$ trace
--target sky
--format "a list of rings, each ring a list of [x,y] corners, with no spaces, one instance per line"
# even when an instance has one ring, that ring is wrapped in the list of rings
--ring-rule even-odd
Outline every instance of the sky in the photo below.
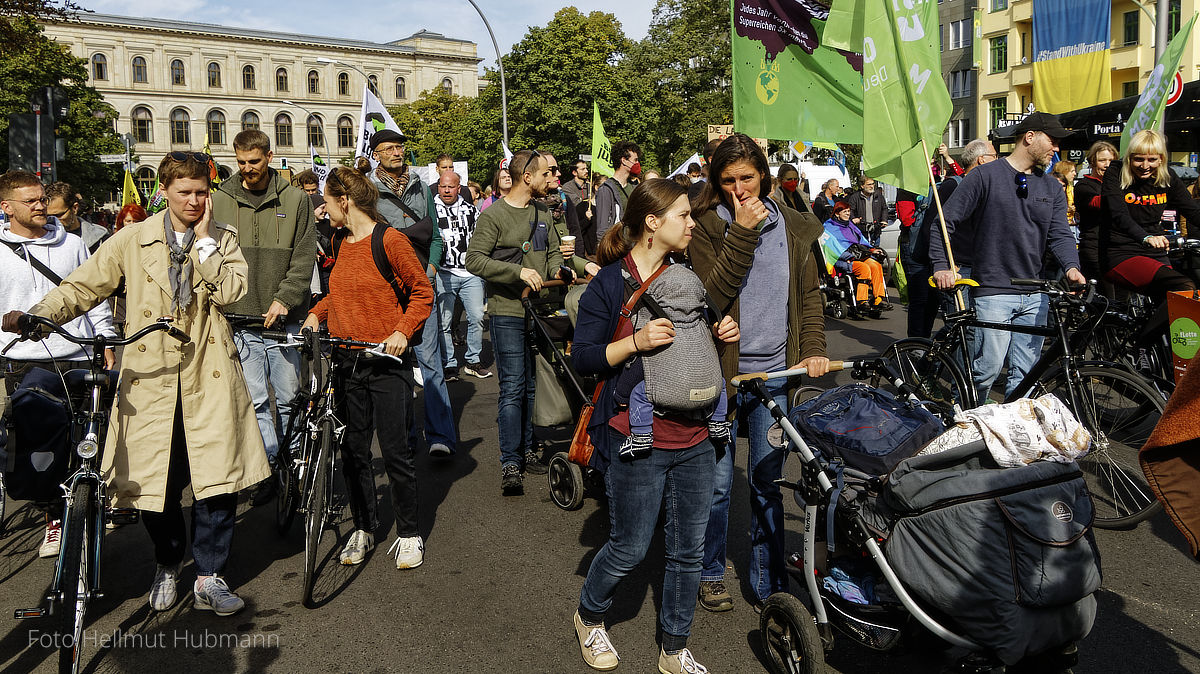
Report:
[[[258,29],[385,42],[406,37],[422,29],[477,43],[482,67],[494,66],[495,53],[483,22],[468,0],[394,0],[390,2],[294,0],[284,3],[274,0],[170,0],[78,0],[83,7],[101,13],[182,20]],[[576,0],[572,2],[540,2],[529,0],[475,0],[491,24],[502,54],[522,39],[531,25],[544,26],[561,7],[573,5],[585,13],[598,10],[615,14],[627,36],[638,40],[645,36],[654,4],[653,0]]]

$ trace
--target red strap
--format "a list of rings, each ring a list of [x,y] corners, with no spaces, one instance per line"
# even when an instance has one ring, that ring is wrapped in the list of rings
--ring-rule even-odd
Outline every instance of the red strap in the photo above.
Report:
[[[625,323],[629,321],[629,317],[636,306],[642,295],[648,287],[669,265],[663,264],[641,284],[633,293],[628,301],[623,305],[616,329],[609,343],[616,339],[621,332]],[[594,406],[598,401],[603,384],[603,381],[597,384],[592,400]]]

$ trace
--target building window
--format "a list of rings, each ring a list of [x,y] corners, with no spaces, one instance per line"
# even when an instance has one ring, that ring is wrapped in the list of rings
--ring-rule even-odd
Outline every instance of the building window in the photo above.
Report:
[[[972,70],[960,70],[949,73],[948,82],[948,89],[952,98],[971,97],[971,80]]]
[[[373,75],[369,75],[367,81],[368,87],[371,93],[377,97],[379,96],[377,76]]]
[[[939,51],[945,52],[945,40],[944,33],[945,33],[943,24],[939,24]]]
[[[307,136],[307,141],[310,146],[319,150],[324,147],[324,140],[323,121],[318,115],[309,115],[306,120]]]
[[[132,78],[134,83],[148,83],[148,76],[146,60],[142,57],[138,56],[133,58],[132,63]]]
[[[994,129],[998,127],[1004,119],[1007,112],[1007,97],[999,97],[997,98],[989,99],[988,103],[990,128]]]
[[[949,41],[948,49],[952,50],[957,49],[967,48],[971,46],[972,36],[972,22],[968,20],[950,21],[949,28]]]
[[[1169,0],[1167,17],[1168,23],[1168,40],[1173,38],[1180,30],[1181,26],[1181,16],[1182,12],[1181,5],[1182,0]]]
[[[1123,46],[1137,45],[1139,39],[1139,32],[1140,22],[1139,11],[1130,11],[1123,14]]]
[[[1002,11],[1008,9],[1008,0],[990,0],[990,11],[993,12]]]
[[[170,117],[171,139],[171,144],[190,145],[190,118],[187,112],[181,108],[177,108],[171,112]]]
[[[402,77],[397,77],[395,83],[396,96],[397,100],[406,100],[406,80]]]
[[[1007,46],[1007,35],[991,38],[989,51],[990,55],[990,73],[1001,73],[1007,70],[1008,53]]]
[[[284,92],[288,91],[288,74],[285,68],[281,67],[277,69],[275,76],[276,87],[277,91]]]
[[[209,87],[218,88],[221,86],[221,69],[219,64],[215,62],[209,62],[207,70]]]
[[[355,143],[354,123],[349,116],[343,116],[338,119],[337,128],[337,142],[339,148],[346,148],[353,147]]]
[[[98,53],[93,55],[91,60],[92,66],[92,74],[94,80],[108,80],[107,63],[107,59],[105,55]]]
[[[315,70],[310,70],[307,75],[308,87],[308,94],[319,94],[320,88],[319,73]]]
[[[970,119],[960,119],[958,120],[950,120],[948,128],[948,146],[954,148],[962,147],[970,141]]]
[[[136,143],[152,143],[152,115],[148,108],[138,106],[132,111],[131,120],[131,128],[132,134]]]
[[[148,198],[152,196],[151,190],[154,189],[156,173],[151,167],[141,167],[136,172],[134,177],[137,189],[139,190],[143,197]]]
[[[338,94],[342,96],[346,96],[350,95],[350,86],[348,73],[340,72],[337,77],[338,87]]]
[[[292,126],[291,118],[285,113],[279,113],[275,119],[275,141],[277,146],[284,147],[289,147],[293,146]]]
[[[1139,95],[1139,82],[1137,79],[1122,83],[1122,97],[1125,98]]]
[[[254,67],[250,65],[245,65],[242,70],[242,85],[244,90],[252,90],[256,89],[255,71]]]
[[[445,93],[449,94],[453,94],[453,81],[449,78],[444,78],[441,83],[441,86]]]
[[[224,114],[218,110],[213,110],[208,113],[207,120],[207,136],[209,143],[217,145],[224,145],[226,142],[226,119]]]
[[[170,69],[171,81],[173,85],[185,85],[185,75],[184,66],[182,60],[175,59],[170,62]]]
[[[241,126],[242,130],[256,129],[260,129],[260,118],[254,111],[246,111],[241,118]]]

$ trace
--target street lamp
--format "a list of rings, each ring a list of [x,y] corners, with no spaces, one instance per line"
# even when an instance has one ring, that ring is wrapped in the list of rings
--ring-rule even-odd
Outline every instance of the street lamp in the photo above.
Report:
[[[316,57],[316,62],[324,64],[332,64],[345,66],[355,70],[363,76],[365,82],[369,82],[369,77],[365,72],[355,65],[338,60],[326,57]]]
[[[309,118],[315,118],[320,125],[322,119],[306,108],[290,100],[282,100],[283,104],[299,108],[307,114],[305,121],[306,142],[308,139],[308,122]],[[321,128],[322,138],[324,142],[324,147],[326,154],[325,158],[327,163],[332,159],[329,152],[328,138],[323,127],[318,126]]]
[[[486,17],[478,5],[474,0],[468,0],[480,16],[486,27],[494,47],[501,83],[502,113],[502,124],[504,147],[508,148],[508,137],[506,86],[503,65],[499,48],[492,29]]]

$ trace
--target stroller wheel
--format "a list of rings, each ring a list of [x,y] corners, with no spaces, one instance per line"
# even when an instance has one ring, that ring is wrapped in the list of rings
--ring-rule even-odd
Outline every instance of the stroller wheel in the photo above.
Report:
[[[827,671],[822,643],[814,619],[798,598],[788,592],[778,592],[770,596],[764,604],[760,617],[760,632],[763,649],[769,659],[771,671],[781,674],[823,674]]]
[[[831,303],[831,309],[832,317],[839,320],[845,318],[846,314],[845,306],[841,300],[837,300]]]
[[[583,502],[584,494],[583,475],[581,467],[569,461],[567,453],[559,452],[552,456],[549,462],[547,474],[550,494],[553,501],[559,508],[570,511],[580,508]]]

